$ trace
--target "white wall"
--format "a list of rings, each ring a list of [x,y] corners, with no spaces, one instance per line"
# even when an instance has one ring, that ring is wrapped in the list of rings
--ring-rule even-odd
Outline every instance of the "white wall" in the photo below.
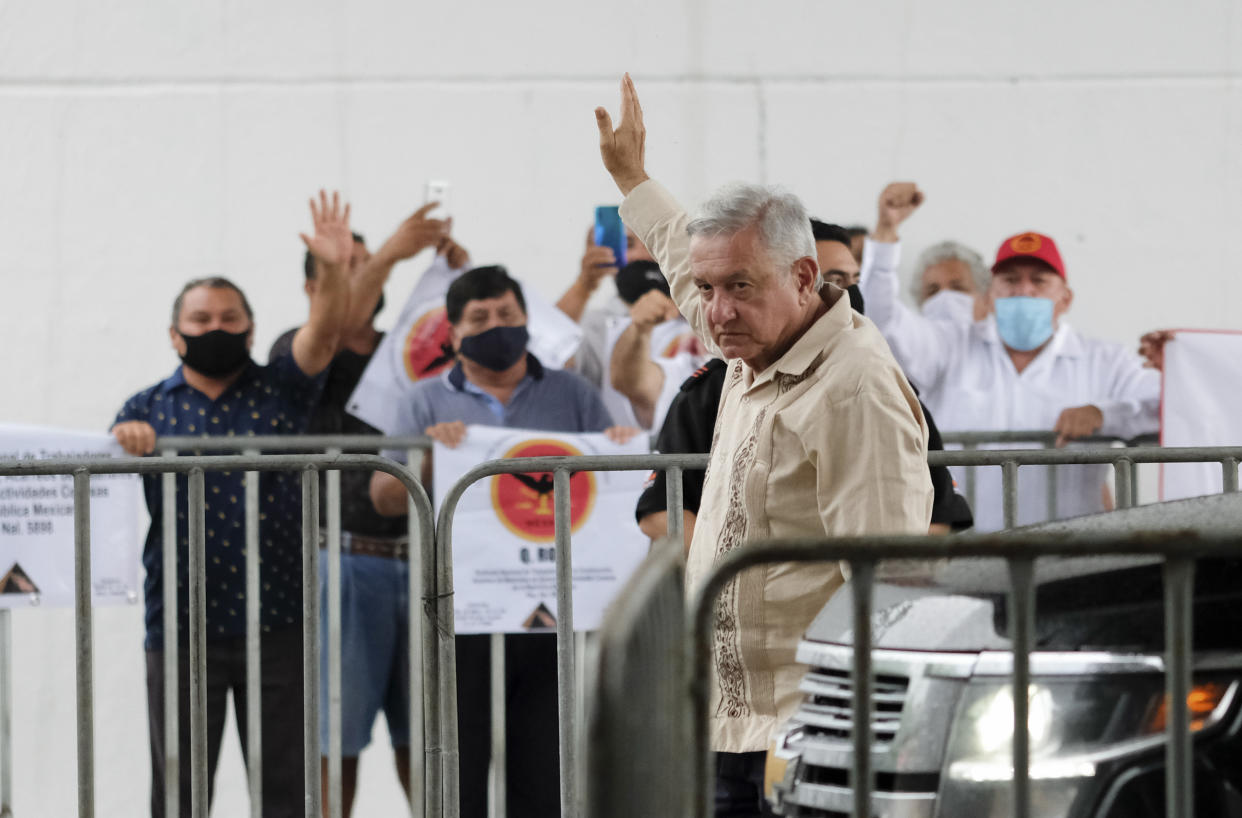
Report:
[[[399,3],[394,0],[217,2],[0,0],[0,267],[6,292],[0,314],[0,420],[103,430],[126,396],[164,377],[177,363],[165,340],[169,302],[184,279],[223,272],[245,287],[258,311],[258,348],[304,317],[297,232],[308,224],[304,201],[319,186],[342,188],[354,204],[355,224],[375,245],[420,199],[426,178],[451,179],[458,235],[479,262],[500,261],[552,298],[572,279],[593,205],[618,199],[598,161],[593,106],[616,108],[618,75],[633,72],[647,112],[649,169],[689,203],[729,178],[783,183],[802,195],[818,216],[843,222],[872,222],[875,196],[889,179],[916,179],[929,197],[906,231],[907,259],[933,240],[958,237],[989,255],[1007,234],[1033,228],[1058,238],[1077,297],[1071,319],[1086,332],[1131,344],[1146,328],[1239,326],[1235,231],[1241,214],[1242,8],[1231,0],[1056,0],[1040,3],[794,0],[654,2]],[[72,619],[64,612],[28,611],[15,616],[17,816],[73,814]],[[97,623],[99,815],[139,815],[146,804],[147,772],[140,611],[101,610]],[[397,796],[386,757],[365,758],[361,812],[390,808]],[[216,815],[242,815],[245,793],[235,751],[228,752]],[[389,299],[399,303],[425,259],[397,271]]]

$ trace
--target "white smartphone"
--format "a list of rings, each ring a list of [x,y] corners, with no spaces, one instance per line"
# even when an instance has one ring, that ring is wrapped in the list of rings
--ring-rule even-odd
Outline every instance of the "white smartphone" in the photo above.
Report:
[[[425,186],[425,203],[434,201],[439,203],[438,207],[431,212],[438,218],[446,218],[451,215],[450,199],[451,187],[450,182],[443,180],[429,180]]]

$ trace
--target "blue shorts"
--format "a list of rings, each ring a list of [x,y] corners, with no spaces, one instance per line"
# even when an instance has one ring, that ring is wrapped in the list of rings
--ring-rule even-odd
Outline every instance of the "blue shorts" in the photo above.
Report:
[[[393,747],[407,747],[410,742],[409,715],[409,563],[403,560],[341,553],[341,754],[347,758],[357,757],[370,742],[376,714],[383,709]],[[327,550],[321,551],[320,570],[321,670],[320,723],[321,754],[329,756],[329,691],[327,603]]]

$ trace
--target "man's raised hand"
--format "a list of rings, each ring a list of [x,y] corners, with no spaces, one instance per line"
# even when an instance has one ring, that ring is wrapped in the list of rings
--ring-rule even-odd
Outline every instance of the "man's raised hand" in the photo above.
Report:
[[[631,322],[639,332],[646,334],[651,332],[656,326],[666,321],[677,318],[679,314],[675,304],[669,296],[659,289],[653,289],[643,294],[630,308]]]
[[[439,202],[427,202],[401,223],[393,234],[384,244],[377,255],[381,256],[385,262],[393,264],[411,258],[428,247],[439,247],[447,238],[451,229],[451,219],[444,220],[428,218],[426,213],[438,206]]]
[[[603,107],[597,107],[595,113],[600,135],[600,150],[604,165],[623,194],[628,195],[630,191],[649,178],[645,171],[645,131],[641,106],[631,78],[626,72],[621,83],[621,98],[620,121],[615,130],[610,116]]]
[[[308,237],[305,233],[299,234],[307,248],[320,264],[335,268],[347,268],[353,249],[353,240],[349,224],[350,206],[347,202],[342,209],[339,192],[334,191],[330,200],[322,189],[319,194],[318,204],[313,197],[309,202],[314,229],[314,237]]]
[[[446,234],[437,247],[437,254],[444,256],[449,268],[455,270],[461,269],[469,264],[469,254],[467,250],[453,239],[450,235]]]
[[[877,242],[892,243],[898,240],[897,229],[924,201],[924,195],[913,182],[894,182],[885,187],[879,198],[876,228],[871,238]]]

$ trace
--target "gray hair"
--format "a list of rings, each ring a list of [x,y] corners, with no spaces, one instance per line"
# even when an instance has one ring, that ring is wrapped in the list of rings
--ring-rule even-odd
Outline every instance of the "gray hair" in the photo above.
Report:
[[[940,242],[925,249],[918,258],[915,267],[915,272],[910,282],[910,291],[915,303],[919,304],[922,300],[922,276],[929,267],[945,262],[956,260],[965,263],[969,268],[978,292],[985,292],[990,286],[992,275],[991,271],[980,254],[974,250],[958,242],[949,240]]]
[[[722,187],[703,203],[687,226],[687,234],[709,237],[733,235],[754,226],[769,257],[778,269],[791,271],[795,261],[803,257],[816,258],[815,243],[807,210],[797,196],[778,187],[744,183],[734,183]],[[817,276],[815,288],[819,289],[823,279]]]

